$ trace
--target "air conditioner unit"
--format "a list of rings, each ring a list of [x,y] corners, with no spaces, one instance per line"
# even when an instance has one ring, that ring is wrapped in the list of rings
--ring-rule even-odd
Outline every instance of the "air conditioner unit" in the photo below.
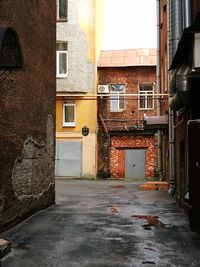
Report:
[[[108,94],[109,93],[109,89],[108,85],[98,85],[98,93],[104,94]]]

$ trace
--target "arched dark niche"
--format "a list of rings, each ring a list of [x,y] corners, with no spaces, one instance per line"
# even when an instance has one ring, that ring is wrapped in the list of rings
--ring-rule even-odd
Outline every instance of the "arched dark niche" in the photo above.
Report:
[[[1,28],[0,26],[0,70],[8,70],[21,69],[23,64],[23,60],[21,47],[18,36],[16,32],[13,28]]]

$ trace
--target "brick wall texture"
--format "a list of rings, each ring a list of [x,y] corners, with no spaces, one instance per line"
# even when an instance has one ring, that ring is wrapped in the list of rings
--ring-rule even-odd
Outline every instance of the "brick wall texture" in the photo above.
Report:
[[[110,101],[109,97],[106,97],[99,99],[98,106],[98,113],[102,115],[106,126],[108,130],[108,134],[105,133],[102,123],[99,120],[98,143],[98,176],[120,178],[125,177],[125,161],[124,152],[125,148],[132,149],[137,148],[146,148],[146,177],[150,178],[154,177],[154,173],[156,160],[155,161],[154,132],[147,136],[147,135],[137,132],[130,132],[125,129],[128,126],[136,125],[138,120],[140,123],[143,118],[145,113],[152,116],[157,114],[157,98],[154,99],[154,109],[148,110],[139,110],[139,106],[138,97],[126,97],[126,108],[120,112],[110,112]],[[138,94],[139,90],[139,84],[154,84],[154,90],[155,94],[157,91],[155,83],[156,79],[156,70],[155,66],[135,66],[133,67],[116,67],[98,68],[99,84],[116,84],[120,83],[125,84],[127,94],[132,94],[130,93]]]
[[[39,0],[29,1],[20,0],[16,1],[8,0],[2,0],[0,3],[0,27],[13,27],[18,34],[22,49],[24,65],[22,69],[18,71],[13,71],[5,80],[0,82],[0,151],[0,230],[6,227],[12,223],[16,223],[29,215],[52,204],[55,200],[54,159],[55,107],[55,96],[56,92],[55,73],[55,41],[56,37],[55,14],[55,0],[47,0],[43,1]]]
[[[117,178],[121,178],[125,177],[125,149],[146,149],[146,177],[150,179],[154,177],[155,158],[154,155],[154,136],[115,136],[117,137],[112,137],[111,143],[110,156],[110,163],[111,177]]]
[[[154,84],[156,80],[156,69],[154,65],[150,67],[126,67],[104,68],[99,68],[98,70],[99,80],[98,84],[107,84],[109,85],[113,83],[116,84],[120,83],[125,84],[127,94],[139,94],[139,84]],[[99,104],[99,113],[101,113],[103,118],[110,119],[110,118],[117,119],[123,118],[125,121],[124,123],[123,120],[116,122],[112,121],[112,125],[116,127],[123,126],[132,125],[134,120],[143,119],[144,113],[148,115],[156,115],[157,109],[157,102],[154,98],[154,109],[150,110],[139,110],[139,106],[138,97],[126,97],[126,108],[121,112],[110,112],[110,100],[108,97],[104,97],[103,101],[101,102],[101,108]],[[155,84],[154,86],[154,92],[157,92]]]

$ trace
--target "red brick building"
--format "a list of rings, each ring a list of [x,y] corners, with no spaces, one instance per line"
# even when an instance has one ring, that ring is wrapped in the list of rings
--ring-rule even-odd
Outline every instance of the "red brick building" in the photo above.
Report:
[[[99,75],[98,88],[99,97],[98,100],[98,116],[99,120],[98,141],[98,176],[103,177],[124,178],[124,177],[136,179],[151,178],[155,177],[157,169],[156,162],[156,155],[157,155],[155,130],[144,130],[144,116],[157,116],[157,98],[153,95],[157,93],[156,84],[156,49],[129,49],[131,50],[107,51],[102,51],[98,66],[98,77]]]

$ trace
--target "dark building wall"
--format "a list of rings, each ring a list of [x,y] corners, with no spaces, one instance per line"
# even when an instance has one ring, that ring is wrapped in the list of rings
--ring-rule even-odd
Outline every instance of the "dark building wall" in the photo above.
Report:
[[[0,151],[0,228],[3,228],[12,222],[16,222],[30,214],[54,203],[54,148],[55,116],[55,43],[56,37],[55,14],[55,0],[47,0],[43,1],[39,0],[29,1],[20,0],[16,1],[10,0],[2,0],[0,3],[0,27],[12,27],[16,30],[22,47],[23,59],[24,62],[22,70],[12,72],[4,81],[0,83]]]
[[[187,121],[185,120],[181,120],[177,118],[175,128],[176,126],[176,174],[177,184],[176,197],[178,201],[181,205],[184,204],[184,197],[186,193],[188,190],[188,178],[187,167],[188,161],[187,163],[188,157],[188,148],[187,127]]]
[[[188,160],[190,160],[188,154],[188,119],[199,119],[200,112],[199,109],[199,89],[198,91],[199,85],[199,80],[197,76],[190,80],[191,86],[191,108],[181,115],[180,109],[175,115],[175,137],[176,143],[175,147],[176,153],[176,197],[178,201],[181,205],[185,206],[185,202],[184,197],[186,193],[189,189],[189,183],[190,183],[189,179],[188,168],[189,164]],[[192,22],[194,22],[196,18],[200,11],[200,2],[195,0],[191,1],[192,11]]]
[[[200,11],[200,4],[199,0],[192,0],[192,15],[193,21],[194,21],[197,15]]]
[[[98,165],[97,172],[97,176],[102,178],[106,178],[110,177],[110,135],[105,133],[104,132],[102,128],[99,128],[98,135],[98,150],[97,167]]]
[[[178,201],[181,205],[185,205],[184,197],[188,189],[189,182],[188,177],[188,159],[189,161],[188,152],[188,119],[195,119],[199,118],[199,113],[200,115],[199,108],[198,93],[199,81],[197,81],[197,77],[194,77],[196,81],[190,82],[191,90],[191,100],[190,108],[186,108],[183,106],[179,110],[174,112],[175,123],[174,127],[175,131],[175,152],[176,170],[175,174],[176,182],[176,197]],[[192,14],[192,23],[194,22],[197,15],[200,11],[200,2],[196,0],[191,0]],[[161,14],[163,11],[161,9]]]

